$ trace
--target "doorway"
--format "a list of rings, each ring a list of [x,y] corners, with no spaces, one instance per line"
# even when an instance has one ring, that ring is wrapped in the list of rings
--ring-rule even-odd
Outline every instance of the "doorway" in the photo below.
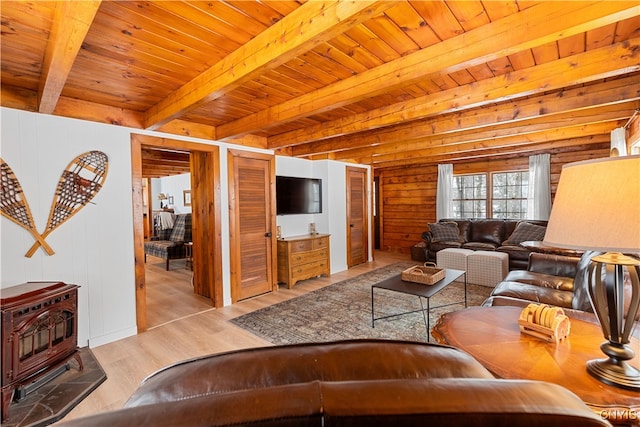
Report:
[[[144,178],[142,152],[143,148],[155,148],[159,149],[188,151],[190,155],[193,248],[193,288],[195,292],[210,299],[212,307],[219,307],[223,305],[221,271],[222,261],[220,211],[220,193],[219,146],[142,135],[132,134],[131,141],[132,176],[132,193],[134,224],[134,243],[137,329],[139,333],[148,329],[146,298],[146,283],[144,259],[144,215],[142,178]]]

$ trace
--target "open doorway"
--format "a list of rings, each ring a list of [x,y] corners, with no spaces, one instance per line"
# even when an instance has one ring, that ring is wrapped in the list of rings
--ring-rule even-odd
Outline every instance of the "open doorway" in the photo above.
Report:
[[[190,173],[190,152],[143,147],[143,187],[147,187],[146,197],[143,197],[146,214],[145,223],[145,249],[148,241],[165,241],[171,238],[180,239],[186,243],[176,246],[171,257],[153,256],[165,245],[161,244],[154,250],[145,252],[145,269],[147,324],[150,329],[212,309],[211,299],[193,292],[194,266],[191,255],[192,243],[191,221],[192,215],[191,202],[182,194],[189,194],[191,188]]]
[[[192,210],[192,231],[193,241],[192,260],[194,268],[191,282],[193,292],[207,299],[210,307],[222,306],[221,256],[220,207],[220,191],[219,150],[218,146],[195,143],[184,141],[133,134],[131,138],[132,172],[132,192],[134,223],[135,281],[136,291],[136,312],[138,333],[148,329],[146,267],[144,261],[144,238],[145,216],[143,178],[145,174],[145,163],[143,157],[143,150],[154,149],[158,152],[172,150],[189,153],[189,168],[191,175],[191,188],[189,193]]]

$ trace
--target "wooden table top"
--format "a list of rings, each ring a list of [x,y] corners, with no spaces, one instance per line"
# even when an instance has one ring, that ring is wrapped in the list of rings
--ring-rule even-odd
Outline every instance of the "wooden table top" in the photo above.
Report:
[[[599,347],[605,340],[601,330],[594,317],[592,322],[572,318],[570,333],[566,339],[557,343],[549,343],[520,332],[518,320],[522,307],[496,306],[494,307],[473,307],[442,315],[431,333],[438,342],[456,347],[470,354],[497,377],[508,379],[528,379],[545,381],[558,384],[572,391],[596,412],[614,423],[617,418],[631,417],[631,423],[636,425],[640,417],[640,393],[607,385],[590,376],[585,369],[587,360],[605,358]],[[629,343],[637,355],[631,362],[632,366],[640,367],[640,340],[636,337]]]
[[[542,241],[525,241],[519,244],[532,251],[550,254],[567,256],[580,257],[584,254],[584,251],[570,249],[560,248],[544,244]]]

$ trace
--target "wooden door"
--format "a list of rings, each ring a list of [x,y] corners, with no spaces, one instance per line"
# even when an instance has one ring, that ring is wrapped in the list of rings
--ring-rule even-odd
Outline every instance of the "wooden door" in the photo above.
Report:
[[[272,233],[275,228],[275,216],[272,205],[274,186],[274,156],[231,150],[229,150],[229,184],[231,267],[231,289],[232,303],[269,292],[277,288],[277,284],[274,279],[276,268],[276,241]]]
[[[213,255],[220,250],[220,206],[219,199],[213,191],[211,177],[219,177],[219,153],[192,151],[190,156],[191,184],[190,192],[192,213],[193,267],[194,272],[193,285],[194,293],[211,299],[215,307],[223,307],[222,287],[215,284],[222,282],[222,257]]]
[[[366,184],[367,171],[361,168],[347,167],[346,169],[347,181],[347,199],[346,203],[347,209],[347,259],[348,267],[350,267],[366,262],[368,257],[367,209]]]

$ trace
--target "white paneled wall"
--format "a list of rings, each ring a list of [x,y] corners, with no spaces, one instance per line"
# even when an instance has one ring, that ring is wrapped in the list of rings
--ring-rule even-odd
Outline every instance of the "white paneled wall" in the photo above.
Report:
[[[230,146],[226,144],[59,117],[4,108],[0,108],[0,156],[12,168],[23,188],[38,230],[42,232],[46,224],[52,200],[60,174],[74,157],[86,151],[97,150],[105,152],[109,158],[108,174],[103,187],[91,203],[50,234],[46,240],[56,253],[50,257],[40,249],[30,258],[23,256],[35,240],[28,232],[4,217],[0,217],[0,289],[30,281],[61,281],[79,285],[78,333],[80,346],[96,346],[137,334],[136,319],[130,139],[132,132],[220,145],[221,149],[221,184],[223,188],[221,206],[228,206],[226,150]],[[311,161],[277,156],[276,173],[285,175],[323,178],[323,213],[319,215],[293,215],[276,218],[285,235],[306,234],[309,222],[316,222],[319,231],[331,233],[332,273],[346,269],[345,170],[347,164],[333,161]],[[230,264],[228,246],[228,211],[221,212],[223,253],[222,258],[223,295],[225,304],[230,304]],[[177,212],[183,213],[182,190],[190,188],[188,174],[161,183],[162,192],[173,194]],[[235,149],[264,152],[269,151],[234,146]]]
[[[13,170],[23,188],[26,199],[30,206],[37,229],[42,232],[46,226],[50,208],[59,177],[73,158],[86,151],[97,150],[105,152],[109,159],[108,174],[103,187],[90,203],[51,233],[46,240],[56,253],[50,257],[40,248],[30,259],[24,256],[35,239],[26,231],[2,216],[1,223],[1,287],[6,287],[30,281],[61,281],[80,285],[78,321],[79,345],[98,345],[136,333],[134,281],[133,233],[131,187],[130,132],[125,128],[2,108],[1,113],[1,157]]]

